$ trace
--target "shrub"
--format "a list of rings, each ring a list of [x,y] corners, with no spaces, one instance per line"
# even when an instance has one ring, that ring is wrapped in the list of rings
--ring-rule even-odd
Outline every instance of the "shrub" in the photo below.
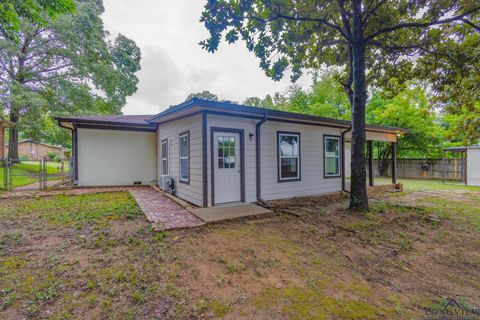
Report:
[[[20,155],[19,160],[22,161],[28,161],[29,159],[27,155]]]
[[[57,161],[54,159],[59,158],[61,157],[57,154],[57,153],[49,151],[48,153],[47,151],[47,156],[50,160]]]

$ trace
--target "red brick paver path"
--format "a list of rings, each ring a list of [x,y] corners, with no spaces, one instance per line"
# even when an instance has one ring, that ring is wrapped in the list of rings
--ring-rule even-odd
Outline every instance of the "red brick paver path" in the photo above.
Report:
[[[152,188],[138,188],[129,190],[132,195],[135,199],[147,218],[152,224],[153,228],[156,230],[167,230],[181,228],[189,228],[204,225],[205,223],[171,199]]]

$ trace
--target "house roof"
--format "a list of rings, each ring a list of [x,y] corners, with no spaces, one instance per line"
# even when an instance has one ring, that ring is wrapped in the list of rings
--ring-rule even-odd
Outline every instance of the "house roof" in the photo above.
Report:
[[[443,148],[444,151],[459,152],[466,151],[464,150],[471,149],[480,149],[480,145],[474,145],[472,146],[463,146],[455,147]]]
[[[347,128],[351,125],[351,121],[305,114],[284,111],[236,104],[231,102],[220,102],[201,99],[197,98],[193,98],[170,108],[156,115],[150,117],[145,120],[151,123],[161,123],[163,119],[176,113],[196,107],[204,107],[221,111],[253,114],[262,117],[266,116],[271,119],[291,119],[302,120],[316,123],[335,124]],[[370,124],[372,125],[367,125],[367,129],[388,132],[401,132],[405,133],[410,131],[405,129],[396,127]]]
[[[50,147],[64,150],[68,150],[68,149],[61,146],[49,144],[47,143],[37,141],[30,139],[19,140],[18,144],[25,143],[31,143],[44,145]],[[8,144],[5,145],[8,146]]]
[[[243,105],[230,102],[220,102],[201,99],[197,98],[193,98],[155,115],[127,115],[103,116],[56,117],[57,122],[68,122],[86,125],[88,124],[95,125],[156,128],[157,125],[168,119],[170,121],[180,114],[187,114],[204,109],[225,112],[232,112],[241,115],[248,115],[252,117],[259,118],[267,117],[272,120],[279,119],[292,119],[304,121],[308,123],[318,123],[328,125],[334,125],[340,127],[349,128],[351,124],[349,120],[344,120],[304,114],[271,109]],[[367,130],[394,133],[405,133],[410,131],[405,129],[396,127],[371,124],[367,126]]]
[[[93,123],[111,125],[121,125],[144,126],[153,126],[145,120],[153,115],[114,115],[112,116],[84,116],[62,117],[55,117],[55,120],[64,122],[87,123]]]

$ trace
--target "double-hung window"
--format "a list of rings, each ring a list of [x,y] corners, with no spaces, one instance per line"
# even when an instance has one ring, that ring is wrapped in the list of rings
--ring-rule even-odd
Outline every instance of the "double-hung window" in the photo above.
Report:
[[[184,133],[180,134],[179,139],[179,149],[180,167],[180,176],[179,180],[182,182],[189,183],[189,176],[190,172],[189,163],[190,163],[189,158],[189,151],[190,145],[189,132]]]
[[[300,180],[300,133],[284,132],[277,132],[278,142],[278,179],[280,182],[287,181],[295,181]]]
[[[324,136],[324,176],[329,178],[330,177],[340,177],[340,137],[336,136]]]
[[[161,142],[161,165],[162,175],[168,175],[169,170],[168,167],[168,140],[166,139]]]

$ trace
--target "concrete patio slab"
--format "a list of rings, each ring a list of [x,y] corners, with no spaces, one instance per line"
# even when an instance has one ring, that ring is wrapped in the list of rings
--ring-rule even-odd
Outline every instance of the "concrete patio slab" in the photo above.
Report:
[[[230,206],[220,206],[209,208],[192,208],[188,210],[199,218],[207,223],[233,219],[247,217],[262,215],[272,213],[273,211],[269,209],[253,204],[247,204],[244,203]]]

